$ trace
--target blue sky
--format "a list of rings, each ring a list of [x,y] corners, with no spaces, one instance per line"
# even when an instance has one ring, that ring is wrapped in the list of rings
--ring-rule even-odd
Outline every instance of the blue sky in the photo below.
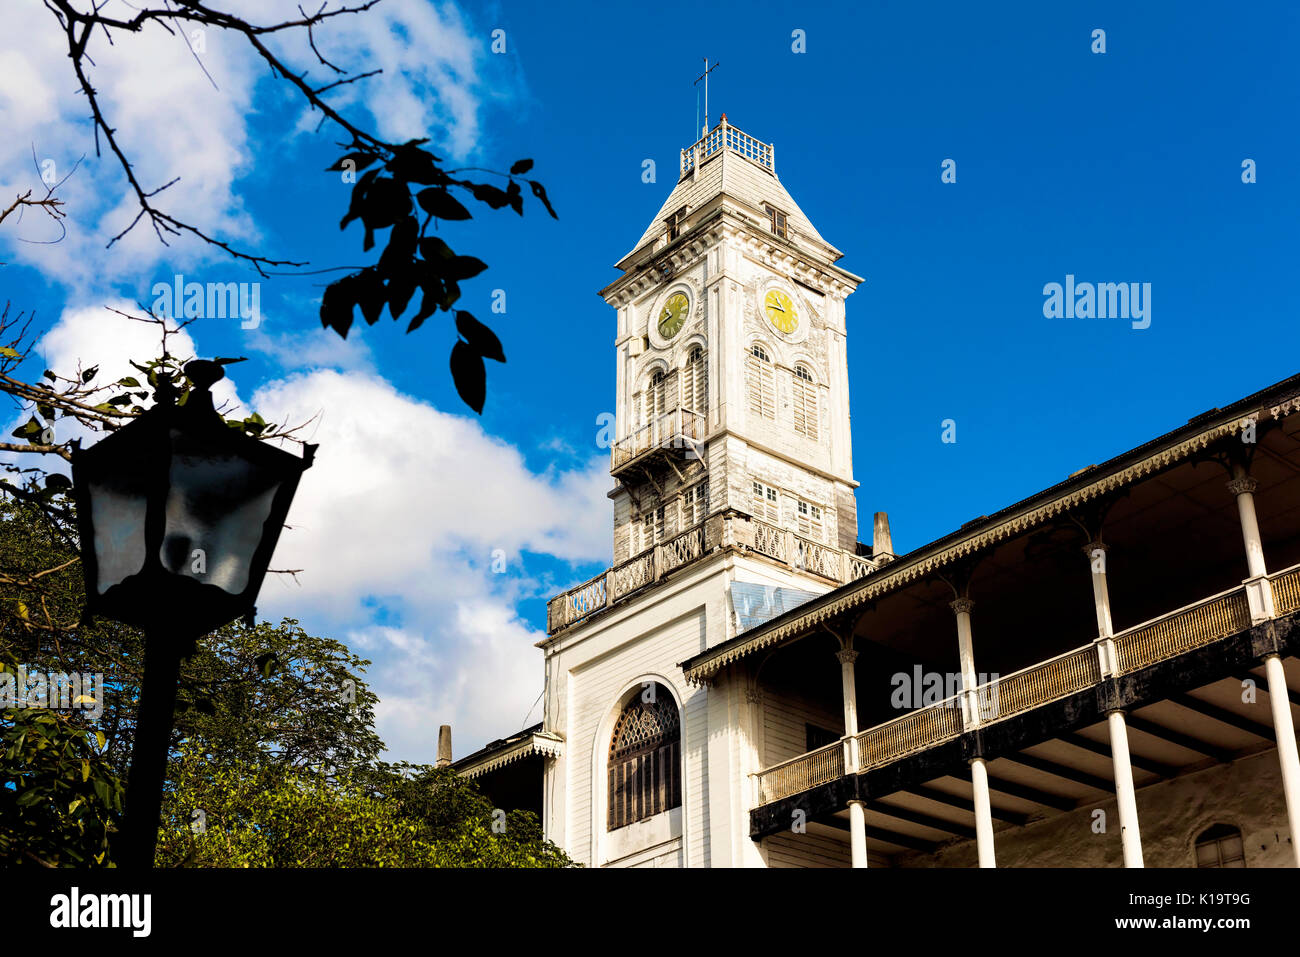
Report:
[[[264,595],[266,609],[356,643],[375,658],[374,684],[393,703],[379,723],[398,758],[430,759],[437,720],[458,726],[457,754],[517,728],[540,683],[545,597],[602,569],[609,559],[610,518],[596,416],[613,408],[614,315],[597,296],[676,182],[678,151],[696,138],[697,76],[704,56],[721,63],[710,85],[710,112],[775,145],[779,177],[848,268],[867,280],[847,302],[855,470],[864,539],[874,510],[890,512],[896,550],[908,550],[1294,372],[1298,199],[1298,16],[1288,3],[1259,3],[1240,13],[1202,4],[848,4],[552,3],[434,4],[388,1],[388,21],[326,41],[349,65],[384,66],[387,87],[346,93],[348,109],[394,132],[426,128],[454,162],[502,168],[530,156],[561,217],[557,223],[532,204],[523,220],[504,210],[444,229],[443,239],[492,266],[466,286],[462,305],[494,325],[510,361],[492,368],[481,429],[454,394],[446,366],[454,330],[434,319],[412,336],[386,317],[339,348],[316,319],[322,277],[276,277],[262,282],[263,327],[252,333],[216,319],[191,329],[200,352],[250,355],[235,377],[239,395],[290,408],[296,386],[325,414],[321,443],[356,408],[354,432],[368,429],[409,450],[384,461],[400,480],[366,472],[364,493],[398,503],[372,535],[345,529],[310,546],[346,572],[348,553],[368,568],[399,551],[413,578],[374,579],[335,601],[357,575]],[[364,263],[358,226],[338,232],[348,187],[321,170],[336,158],[333,130],[317,134],[296,103],[226,41],[213,37],[204,56],[222,90],[205,92],[186,50],[167,68],[187,83],[171,100],[123,127],[199,196],[190,215],[225,225],[261,252],[328,266]],[[66,169],[82,153],[91,154],[69,187],[71,237],[60,249],[15,243],[45,236],[36,218],[0,232],[0,296],[37,312],[66,357],[117,340],[106,320],[84,332],[104,301],[148,299],[151,283],[180,272],[201,281],[256,280],[238,264],[185,245],[165,250],[140,229],[125,249],[103,252],[103,239],[122,225],[121,178],[94,154],[56,47],[27,45],[21,52],[57,108],[37,112],[40,95],[0,84],[0,121],[14,134],[0,156],[6,192],[32,178],[30,148]],[[1043,286],[1070,274],[1079,281],[1151,283],[1151,324],[1043,317]],[[357,498],[355,460],[304,480],[337,493],[304,523],[321,530]],[[482,675],[502,654],[513,656],[505,691]],[[444,492],[454,499],[448,511],[404,521]],[[510,555],[507,575],[490,574],[493,547]],[[454,527],[456,515],[503,515],[499,535],[487,517]],[[506,290],[507,314],[491,316],[491,293]],[[490,53],[492,30],[505,30],[507,53]],[[957,183],[940,182],[943,160],[956,160]],[[941,442],[942,420],[956,420],[957,443]],[[1258,183],[1242,183],[1242,160],[1256,161]],[[1106,53],[1090,52],[1096,28],[1106,30]],[[642,182],[643,160],[656,161],[657,183]],[[793,30],[806,32],[806,53],[791,52]],[[527,505],[495,508],[493,494]],[[32,0],[32,23],[49,18]]]

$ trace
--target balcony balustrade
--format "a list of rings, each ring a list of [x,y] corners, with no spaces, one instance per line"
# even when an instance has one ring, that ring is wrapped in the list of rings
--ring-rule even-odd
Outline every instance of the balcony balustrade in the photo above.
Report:
[[[835,585],[845,584],[870,574],[876,566],[868,559],[815,541],[738,513],[715,515],[552,599],[548,604],[548,633],[553,634],[613,605],[674,571],[692,564],[717,548],[728,547],[765,556],[796,570],[813,574]]]
[[[651,421],[615,443],[612,450],[611,474],[616,476],[630,466],[642,461],[652,453],[678,451],[685,457],[700,457],[699,443],[704,437],[706,429],[706,420],[704,415],[688,408],[678,407],[660,414]]]
[[[856,734],[858,771],[875,769],[957,737],[975,720],[990,725],[1092,687],[1102,680],[1099,652],[1094,642],[977,687],[974,695],[980,714],[963,718],[962,693]],[[1119,674],[1129,673],[1209,644],[1248,628],[1252,622],[1244,587],[1240,585],[1114,635]],[[833,751],[840,753],[839,766],[843,770],[846,743],[847,739],[770,767],[754,774],[757,806],[780,800],[835,779]],[[1300,610],[1300,565],[1269,576],[1277,616]]]

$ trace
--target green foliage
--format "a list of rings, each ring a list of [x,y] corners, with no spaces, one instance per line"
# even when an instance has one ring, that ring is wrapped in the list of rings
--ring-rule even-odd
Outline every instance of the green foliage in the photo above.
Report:
[[[515,811],[502,817],[474,787],[448,770],[377,762],[384,746],[373,728],[376,697],[363,680],[367,662],[333,639],[309,635],[292,618],[279,623],[231,624],[206,637],[182,666],[157,866],[452,866],[566,866],[569,859],[543,839],[535,815]],[[32,672],[104,674],[101,718],[92,724],[86,712],[0,707],[0,863],[95,866],[112,864],[112,838],[119,824],[136,714],[144,638],[132,629],[107,621],[80,622],[83,588],[70,505],[60,492],[52,499],[0,501],[0,663],[13,672],[21,662]],[[191,832],[193,810],[205,811],[205,833]]]
[[[524,811],[497,816],[488,801],[468,782],[446,769],[404,767],[407,777],[390,765],[375,765],[333,779],[276,765],[252,765],[228,762],[188,749],[174,765],[174,786],[165,803],[157,866],[260,867],[572,867],[566,855],[542,838],[535,815]]]
[[[0,867],[34,863],[46,866],[106,866],[109,862],[109,834],[121,809],[124,786],[102,755],[103,733],[91,731],[63,714],[43,709],[9,708],[0,713]]]

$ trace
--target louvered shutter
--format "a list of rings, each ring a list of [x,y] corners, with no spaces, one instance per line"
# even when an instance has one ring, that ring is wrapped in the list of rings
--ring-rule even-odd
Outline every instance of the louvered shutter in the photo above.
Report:
[[[795,367],[792,389],[792,400],[795,431],[815,441],[819,439],[819,417],[817,388],[806,368],[801,365]]]
[[[751,413],[764,418],[775,419],[775,402],[774,375],[772,365],[765,352],[756,346],[747,357],[747,385],[749,397],[749,408]]]

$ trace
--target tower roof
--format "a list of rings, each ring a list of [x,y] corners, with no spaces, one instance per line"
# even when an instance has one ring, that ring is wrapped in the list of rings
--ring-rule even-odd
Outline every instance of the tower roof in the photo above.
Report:
[[[679,181],[641,237],[624,260],[654,241],[663,238],[665,220],[683,207],[693,211],[723,192],[761,217],[765,206],[770,204],[785,213],[790,240],[810,242],[833,262],[843,254],[824,240],[779,180],[775,172],[774,145],[758,140],[729,124],[724,113],[719,123],[697,142],[682,150]]]

